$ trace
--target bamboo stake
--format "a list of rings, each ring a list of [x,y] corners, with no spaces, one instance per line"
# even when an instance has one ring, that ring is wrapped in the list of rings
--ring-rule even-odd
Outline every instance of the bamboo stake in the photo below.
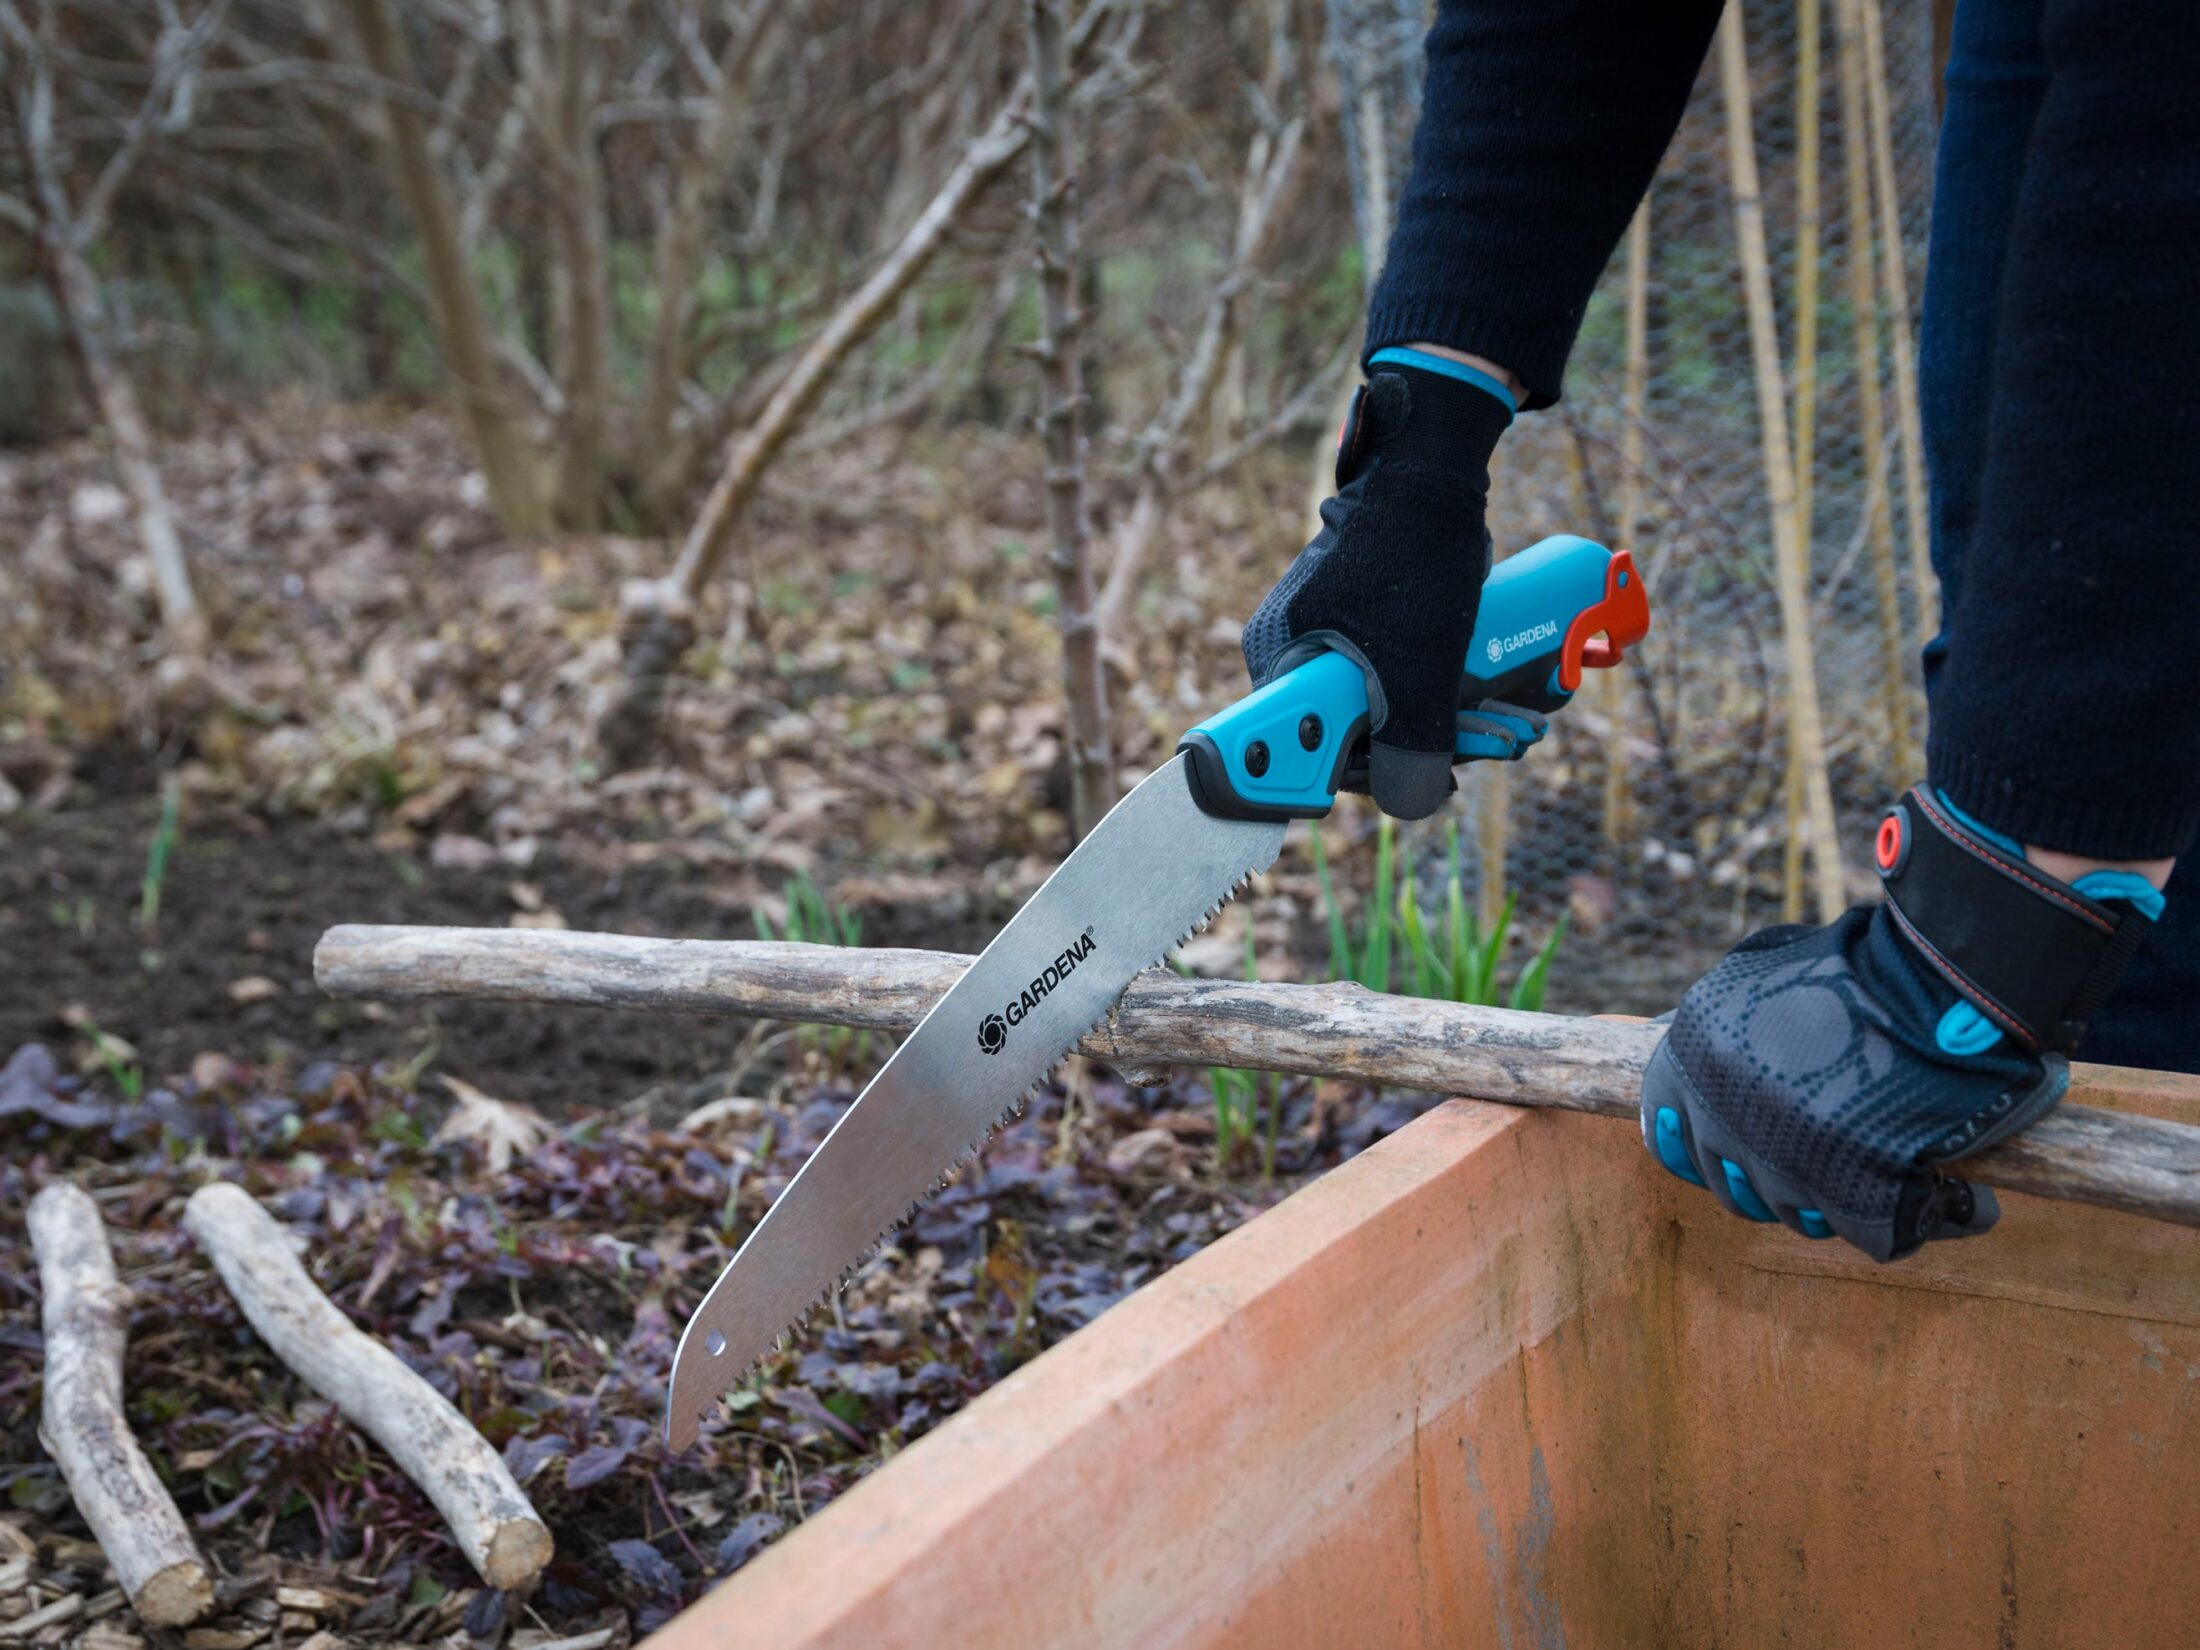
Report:
[[[1840,56],[1842,156],[1846,202],[1846,245],[1844,255],[1852,316],[1852,347],[1856,360],[1860,437],[1866,461],[1865,507],[1872,544],[1871,564],[1885,659],[1881,683],[1896,785],[1907,784],[1923,769],[1917,752],[1911,699],[1906,691],[1912,655],[1902,616],[1894,529],[1886,473],[1886,445],[1879,362],[1878,290],[1873,265],[1871,209],[1870,147],[1861,34],[1855,26],[1853,0],[1839,0],[1836,16]]]
[[[1801,564],[1806,570],[1813,564],[1820,233],[1820,102],[1821,32],[1819,0],[1798,0],[1797,147],[1797,212],[1794,368],[1793,384],[1797,530]],[[1783,918],[1799,922],[1803,912],[1803,862],[1802,829],[1808,800],[1800,753],[1791,739],[1786,786],[1787,833],[1783,869]]]
[[[443,1514],[464,1554],[491,1587],[508,1591],[530,1584],[552,1557],[552,1537],[496,1451],[456,1409],[382,1343],[357,1329],[310,1279],[281,1227],[249,1194],[233,1184],[215,1181],[194,1193],[185,1207],[184,1227],[210,1258],[249,1322],[285,1365],[379,1443]]]
[[[1753,131],[1745,40],[1740,5],[1730,6],[1720,26],[1720,53],[1736,223],[1749,313],[1785,656],[1789,674],[1789,759],[1801,764],[1819,920],[1832,921],[1846,902],[1810,630],[1809,571],[1797,515],[1797,497],[1773,306]]]
[[[1806,568],[1814,535],[1814,514],[1821,225],[1820,216],[1821,28],[1819,0],[1798,0],[1799,53],[1796,104],[1797,146],[1796,161],[1797,195],[1794,373],[1794,436],[1796,452],[1797,517]]]
[[[1646,190],[1628,234],[1620,510],[1617,525],[1618,548],[1636,549],[1641,524],[1648,368],[1647,309],[1651,223],[1651,198]],[[1598,674],[1607,727],[1603,815],[1606,840],[1616,846],[1631,833],[1633,808],[1626,752],[1627,732],[1626,693],[1620,670],[1636,668],[1630,663]]]
[[[1152,968],[1135,977],[1108,1020],[1080,1043],[1078,1052],[1114,1067],[1221,1066],[1303,1073],[1515,1104],[1585,1111],[1638,1121],[1641,1074],[1662,1033],[1660,1028],[1388,996],[1350,984],[1298,985],[1184,978]],[[867,950],[775,942],[716,942],[538,930],[344,926],[326,932],[315,953],[316,978],[332,995],[400,1000],[457,999],[787,1020],[899,1032],[914,1026],[971,964],[971,957],[927,951]],[[2023,1134],[1962,1164],[1962,1176],[1982,1184],[2200,1226],[2200,1128],[2068,1102]],[[2075,1089],[2111,1104],[2165,1090],[2200,1108],[2191,1080],[2081,1066]]]
[[[1074,835],[1081,839],[1116,801],[1105,673],[1102,666],[1085,483],[1084,396],[1077,342],[1084,326],[1075,285],[1078,266],[1077,192],[1071,146],[1065,0],[1026,0],[1033,87],[1031,129],[1034,245],[1041,305],[1040,332],[1034,351],[1039,367],[1045,463],[1045,493],[1060,641]]]
[[[1864,82],[1880,220],[1879,267],[1887,303],[1904,483],[1906,515],[1922,642],[1937,632],[1939,623],[1938,585],[1930,563],[1926,479],[1900,200],[1894,161],[1880,0],[1844,0],[1857,14],[1865,59]]]
[[[1510,832],[1510,765],[1485,762],[1470,782],[1477,786],[1474,801],[1477,851],[1480,871],[1476,891],[1477,918],[1483,935],[1493,932],[1503,910],[1506,891]]]
[[[130,1430],[123,1404],[123,1371],[129,1291],[119,1282],[97,1206],[86,1193],[69,1184],[47,1186],[30,1202],[27,1223],[41,1278],[45,1355],[40,1440],[61,1467],[73,1500],[141,1619],[153,1627],[172,1628],[195,1622],[213,1606],[213,1582],[183,1517]]]

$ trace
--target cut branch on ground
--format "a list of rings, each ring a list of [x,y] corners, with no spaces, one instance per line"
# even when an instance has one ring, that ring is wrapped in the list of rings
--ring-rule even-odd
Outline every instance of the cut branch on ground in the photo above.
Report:
[[[41,1279],[45,1361],[40,1440],[61,1467],[72,1497],[138,1615],[150,1626],[173,1629],[200,1619],[214,1604],[212,1577],[176,1504],[130,1430],[124,1409],[123,1373],[130,1294],[118,1278],[98,1208],[90,1196],[70,1184],[54,1184],[31,1201],[27,1224]]]
[[[442,1513],[464,1554],[490,1586],[507,1591],[530,1585],[552,1557],[552,1537],[498,1454],[447,1400],[380,1342],[358,1330],[310,1279],[281,1227],[251,1196],[235,1185],[215,1182],[192,1194],[184,1226],[213,1263],[248,1320],[281,1361],[383,1447]]]

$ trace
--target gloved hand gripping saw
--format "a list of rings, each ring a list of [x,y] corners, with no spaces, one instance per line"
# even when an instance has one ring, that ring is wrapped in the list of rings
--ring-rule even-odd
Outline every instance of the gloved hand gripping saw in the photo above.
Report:
[[[1500,562],[1482,587],[1477,620],[1458,678],[1453,760],[1516,760],[1545,735],[1548,715],[1569,703],[1588,669],[1609,668],[1649,632],[1650,612],[1646,590],[1630,555],[1576,536],[1559,534]],[[1180,743],[1200,807],[1222,818],[1317,818],[1327,813],[1338,790],[1367,788],[1370,711],[1368,675],[1354,657],[1324,650],[1189,731]]]

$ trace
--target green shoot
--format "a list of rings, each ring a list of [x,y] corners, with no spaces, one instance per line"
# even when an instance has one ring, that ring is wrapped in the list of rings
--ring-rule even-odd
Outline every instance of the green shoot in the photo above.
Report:
[[[130,1046],[106,1032],[95,1022],[85,1020],[80,1029],[91,1044],[93,1052],[127,1103],[135,1104],[140,1098],[143,1090],[143,1073]]]
[[[142,880],[138,922],[141,930],[149,932],[157,925],[166,875],[179,831],[180,789],[171,776],[163,783],[161,808]]]
[[[1312,831],[1313,858],[1327,916],[1331,946],[1330,969],[1331,980],[1354,981],[1377,992],[1390,990],[1394,945],[1392,914],[1395,851],[1393,822],[1386,816],[1379,822],[1374,893],[1364,910],[1366,927],[1356,939],[1346,920],[1329,871],[1323,837],[1317,826]]]
[[[1495,920],[1485,933],[1468,897],[1462,871],[1458,828],[1453,825],[1447,847],[1449,870],[1437,911],[1423,909],[1412,877],[1397,875],[1390,822],[1386,819],[1379,830],[1373,892],[1365,907],[1364,928],[1356,937],[1336,895],[1318,830],[1314,838],[1314,860],[1331,934],[1331,979],[1355,981],[1373,990],[1389,990],[1394,973],[1400,992],[1429,999],[1540,1011],[1553,963],[1568,926],[1563,915],[1506,993],[1500,988],[1499,971],[1512,931],[1517,899],[1509,892]]]
[[[829,899],[806,872],[797,872],[785,887],[786,915],[783,926],[775,926],[768,914],[760,910],[754,913],[754,922],[760,938],[769,941],[782,939],[795,942],[853,947],[861,946],[861,915],[842,908]]]
[[[1226,1174],[1241,1142],[1260,1139],[1263,1178],[1273,1180],[1282,1106],[1282,1081],[1277,1073],[1257,1073],[1230,1068],[1211,1067],[1209,1075],[1215,1114],[1217,1168]],[[1244,937],[1244,977],[1249,983],[1258,980],[1256,947],[1249,926]],[[1264,1140],[1259,1133],[1259,1105],[1263,1088],[1268,1102],[1268,1126]],[[1171,962],[1179,973],[1185,972],[1181,963],[1172,957]]]
[[[752,915],[759,938],[859,948],[861,942],[862,916],[833,902],[806,872],[797,872],[785,886],[786,913],[783,925],[775,925],[769,915],[759,909]],[[820,1037],[818,1028],[805,1026],[797,1030],[797,1046],[807,1051],[823,1048],[828,1061],[836,1068],[867,1062],[871,1034],[841,1027]]]
[[[1563,914],[1516,982],[1510,997],[1509,1006],[1515,1009],[1532,1012],[1541,1011],[1552,962],[1568,926],[1569,914]]]

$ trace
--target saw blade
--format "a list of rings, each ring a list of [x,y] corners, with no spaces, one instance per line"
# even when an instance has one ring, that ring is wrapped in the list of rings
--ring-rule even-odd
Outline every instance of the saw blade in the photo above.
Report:
[[[689,1321],[674,1357],[666,1434],[675,1451],[693,1442],[711,1405],[950,1174],[1111,1008],[1129,982],[1213,915],[1240,885],[1273,862],[1284,838],[1284,823],[1215,819],[1196,806],[1180,755],[1156,771],[1111,810],[936,1004],[837,1122],[742,1245]]]

